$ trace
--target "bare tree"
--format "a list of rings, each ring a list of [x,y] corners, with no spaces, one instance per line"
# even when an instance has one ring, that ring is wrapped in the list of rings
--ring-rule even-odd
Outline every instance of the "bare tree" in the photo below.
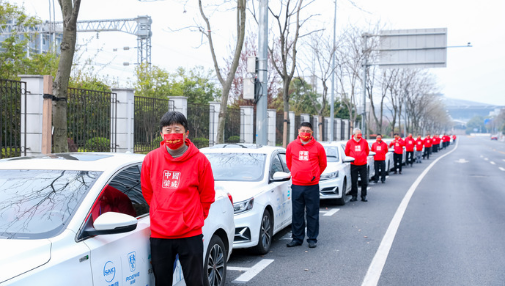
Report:
[[[222,92],[219,117],[218,122],[217,139],[217,143],[224,143],[224,131],[227,108],[229,92],[230,92],[231,86],[235,77],[235,73],[239,64],[242,49],[245,37],[246,15],[246,6],[247,0],[236,0],[237,6],[236,5],[237,13],[237,37],[235,49],[232,62],[225,79],[223,76],[219,67],[215,51],[210,20],[206,15],[202,4],[202,0],[198,0],[200,14],[205,22],[206,28],[199,26],[199,31],[207,38],[214,65],[214,68],[218,79],[222,86]]]
[[[81,0],[58,0],[61,8],[63,21],[63,34],[60,46],[61,51],[57,74],[53,84],[53,93],[56,98],[62,100],[57,100],[53,101],[53,117],[54,135],[53,144],[54,152],[68,152],[67,129],[67,100],[68,86],[76,44],[76,26]]]

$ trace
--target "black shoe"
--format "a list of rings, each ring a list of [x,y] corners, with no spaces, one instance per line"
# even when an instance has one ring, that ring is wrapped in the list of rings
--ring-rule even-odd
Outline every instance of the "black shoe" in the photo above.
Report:
[[[309,244],[309,248],[316,248],[317,246],[316,242],[310,241]]]
[[[352,197],[350,201],[352,202],[357,201],[357,197],[356,196],[352,196]]]
[[[397,174],[397,171],[395,171],[394,174]]]
[[[378,180],[373,182],[376,184],[378,183]]]
[[[383,185],[385,182],[386,181],[382,181]]]
[[[362,196],[361,199],[361,201],[365,202],[369,201],[366,199],[366,196]]]
[[[400,174],[402,174],[401,170],[399,173]]]
[[[303,244],[294,240],[293,240],[285,246],[289,247],[293,247],[302,245]]]

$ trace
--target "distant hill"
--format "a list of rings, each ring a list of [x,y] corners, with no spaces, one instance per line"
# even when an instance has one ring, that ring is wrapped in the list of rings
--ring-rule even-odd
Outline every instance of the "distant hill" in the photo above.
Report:
[[[472,101],[456,99],[447,97],[441,96],[441,99],[444,104],[450,115],[453,119],[460,120],[466,122],[475,116],[481,116],[485,117],[489,115],[489,113],[497,108],[504,107],[500,106]]]

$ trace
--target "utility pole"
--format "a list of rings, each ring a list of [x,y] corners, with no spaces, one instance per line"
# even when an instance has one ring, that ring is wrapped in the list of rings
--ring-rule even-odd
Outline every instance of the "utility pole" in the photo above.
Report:
[[[267,131],[268,127],[267,106],[268,102],[267,97],[268,97],[267,88],[268,87],[267,80],[268,47],[268,0],[260,0],[259,9],[259,22],[258,45],[258,77],[260,88],[260,92],[256,108],[256,144],[267,145]]]
[[[333,141],[335,140],[334,133],[334,104],[335,82],[335,62],[336,50],[335,52],[336,46],[336,24],[337,0],[335,0],[334,19],[334,32],[333,36],[332,65],[332,80],[331,78],[332,83],[332,87],[330,105],[330,140],[328,141]]]
[[[367,83],[366,85],[367,78],[366,71],[368,63],[367,62],[367,54],[366,56],[367,48],[367,39],[370,35],[366,33],[361,36],[364,38],[364,48],[363,53],[364,57],[363,72],[363,105],[362,126],[362,132],[366,140],[367,139],[368,139],[367,133],[366,118],[366,89]]]

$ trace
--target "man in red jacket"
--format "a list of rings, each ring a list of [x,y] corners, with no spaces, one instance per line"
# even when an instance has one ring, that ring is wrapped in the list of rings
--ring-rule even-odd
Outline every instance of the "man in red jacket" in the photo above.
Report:
[[[428,133],[425,139],[424,140],[424,147],[425,147],[424,151],[423,158],[425,158],[429,160],[429,157],[431,153],[431,148],[433,143],[429,133]]]
[[[351,176],[352,186],[351,193],[352,197],[350,201],[357,201],[358,189],[357,190],[358,178],[358,174],[361,178],[361,199],[363,202],[367,202],[367,193],[368,179],[367,162],[367,158],[369,154],[369,147],[368,143],[362,136],[361,130],[355,127],[352,138],[347,142],[345,149],[345,154],[355,159],[351,164]]]
[[[372,145],[372,151],[376,153],[374,157],[375,179],[375,183],[378,183],[379,178],[379,174],[380,174],[382,184],[383,183],[385,183],[386,175],[386,166],[385,162],[386,158],[386,155],[388,151],[388,147],[386,143],[382,141],[382,137],[379,133],[376,138],[376,143],[375,141]],[[381,173],[379,173],[379,169],[381,170]]]
[[[210,162],[187,137],[189,133],[186,117],[182,113],[175,111],[171,111],[164,114],[160,121],[162,140],[159,148],[150,152],[143,161],[141,173],[141,185],[143,195],[150,207],[150,220],[151,236],[150,240],[151,252],[151,261],[157,285],[173,285],[173,266],[178,253],[186,285],[203,285],[203,240],[202,229],[211,205],[215,199],[214,180]]]
[[[433,153],[437,153],[440,146],[441,138],[440,139],[439,135],[434,135],[432,139],[432,151]]]
[[[424,141],[421,139],[421,135],[419,135],[418,134],[417,139],[415,142],[416,148],[415,146],[416,163],[422,163],[421,159],[422,157],[422,153],[424,145]]]
[[[406,158],[406,165],[411,164],[409,165],[413,166],[414,160],[414,155],[415,141],[412,136],[412,134],[409,134],[407,138],[405,140]]]
[[[317,247],[317,239],[319,231],[319,208],[320,204],[319,183],[320,177],[327,165],[327,157],[323,146],[312,137],[312,125],[308,122],[302,122],[298,131],[300,135],[286,147],[286,160],[287,166],[291,172],[292,176],[292,241],[286,245],[290,247],[298,246],[302,244],[305,236],[305,216],[307,221],[307,241],[311,249]]]
[[[395,173],[396,175],[399,170],[399,174],[402,174],[402,167],[403,151],[403,147],[405,143],[396,132],[394,136],[395,139],[389,144],[389,148],[394,147],[394,175]]]
[[[456,141],[456,135],[454,134],[452,135],[453,143],[454,145]]]

